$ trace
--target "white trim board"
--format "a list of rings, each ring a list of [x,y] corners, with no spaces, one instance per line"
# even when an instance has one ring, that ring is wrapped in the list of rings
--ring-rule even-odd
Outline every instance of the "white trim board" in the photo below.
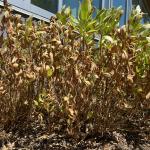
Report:
[[[12,8],[16,11],[20,12],[24,14],[26,14],[33,17],[46,21],[49,21],[49,18],[54,15],[54,14],[48,11],[36,6],[32,4],[31,5],[31,0],[8,0],[8,3],[12,5]],[[59,0],[58,7],[58,11],[60,11],[62,7],[63,0]],[[3,0],[0,0],[0,5],[3,6]]]

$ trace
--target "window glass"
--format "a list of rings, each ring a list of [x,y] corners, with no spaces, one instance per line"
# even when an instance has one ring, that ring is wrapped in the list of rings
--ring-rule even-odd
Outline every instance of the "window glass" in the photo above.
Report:
[[[132,5],[134,10],[137,7],[138,4],[142,10],[142,12],[144,12],[145,13],[142,20],[142,23],[146,23],[147,22],[147,23],[150,23],[150,15],[148,15],[148,12],[147,12],[148,10],[147,9],[149,9],[150,10],[150,6],[147,6],[148,5],[148,0],[146,1],[143,0],[143,1],[140,1],[140,0],[132,0]],[[146,9],[147,8],[147,9]]]
[[[93,0],[93,6],[97,8],[98,10],[100,7],[100,1],[96,0]]]
[[[92,3],[95,9],[93,15],[94,18],[96,15],[96,11],[98,8],[98,10],[102,8],[101,1],[100,3],[101,0],[100,1],[94,0],[93,1]]]
[[[51,12],[53,13],[57,13],[58,9],[58,0],[31,0],[31,3],[41,8]]]
[[[104,8],[109,8],[110,4],[109,0],[104,0]]]
[[[116,8],[121,6],[124,12],[124,13],[121,18],[120,21],[120,25],[123,25],[125,22],[125,17],[126,13],[125,15],[126,11],[126,7],[125,9],[126,5],[125,3],[127,2],[124,0],[113,0],[113,7],[115,7]]]
[[[135,7],[140,4],[139,1],[140,0],[132,0],[132,4],[133,8],[137,8]]]
[[[83,1],[81,0],[63,0],[63,5],[70,6],[70,7],[72,11],[72,13],[76,18],[78,15],[79,1]]]

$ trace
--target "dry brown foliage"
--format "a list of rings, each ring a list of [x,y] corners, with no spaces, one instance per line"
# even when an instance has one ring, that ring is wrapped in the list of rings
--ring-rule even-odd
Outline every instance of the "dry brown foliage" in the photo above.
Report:
[[[150,93],[150,68],[149,70],[150,60],[148,55],[148,63],[143,67],[143,63],[142,54],[149,49],[149,45],[145,38],[141,36],[134,36],[139,33],[134,31],[130,24],[124,28],[116,29],[108,36],[104,36],[100,47],[96,48],[94,40],[90,44],[85,43],[84,39],[75,32],[72,26],[64,25],[55,18],[51,18],[49,25],[41,22],[34,23],[31,18],[22,23],[19,15],[13,16],[9,8],[4,8],[1,12],[1,20],[0,27],[1,31],[0,48],[0,123],[6,127],[16,123],[21,123],[28,120],[35,109],[46,120],[51,130],[55,129],[58,125],[72,135],[82,132],[101,132],[117,130],[122,130],[147,131],[149,125]]]

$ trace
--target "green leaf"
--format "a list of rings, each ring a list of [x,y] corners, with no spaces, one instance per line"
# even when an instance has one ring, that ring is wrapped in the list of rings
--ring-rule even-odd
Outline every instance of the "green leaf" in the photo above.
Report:
[[[91,30],[90,30],[86,33],[89,34],[94,33],[98,31],[93,29]]]
[[[80,3],[79,12],[79,19],[81,20],[85,20],[83,21],[87,20],[92,10],[92,7],[91,0],[83,0],[81,4]]]
[[[91,111],[89,111],[87,115],[87,119],[91,119],[93,116],[93,112]]]
[[[39,101],[41,103],[45,102],[44,101],[43,99],[44,95],[43,94],[39,94],[38,102]]]
[[[64,13],[66,16],[70,16],[71,15],[71,11],[70,7],[67,7],[64,11]]]
[[[51,68],[47,70],[47,77],[51,77],[53,73],[53,70]]]
[[[32,17],[29,17],[26,21],[26,26],[29,28],[33,27],[32,26]]]
[[[64,5],[60,13],[59,11],[56,15],[59,20],[64,24],[66,24],[68,20],[71,16],[71,11],[70,7],[67,7]]]
[[[91,28],[93,28],[94,24],[95,26],[96,20],[92,20],[94,21],[91,21],[87,24],[86,29]]]
[[[39,106],[39,104],[35,99],[34,102],[35,106]]]

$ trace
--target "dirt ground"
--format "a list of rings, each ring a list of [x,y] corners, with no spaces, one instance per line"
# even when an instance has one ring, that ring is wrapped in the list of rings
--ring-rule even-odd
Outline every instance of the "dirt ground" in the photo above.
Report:
[[[8,131],[6,131],[2,129],[0,131],[0,150],[150,150],[150,139],[149,141],[150,134],[148,133],[129,133],[125,132],[123,133],[115,131],[116,132],[102,134],[88,135],[82,136],[85,138],[78,139],[78,140],[72,137],[67,136],[65,133],[61,133],[57,132],[53,133],[50,134],[47,129],[45,124],[41,124],[37,121],[33,121],[30,125],[26,125],[25,127],[17,127],[13,128]]]

